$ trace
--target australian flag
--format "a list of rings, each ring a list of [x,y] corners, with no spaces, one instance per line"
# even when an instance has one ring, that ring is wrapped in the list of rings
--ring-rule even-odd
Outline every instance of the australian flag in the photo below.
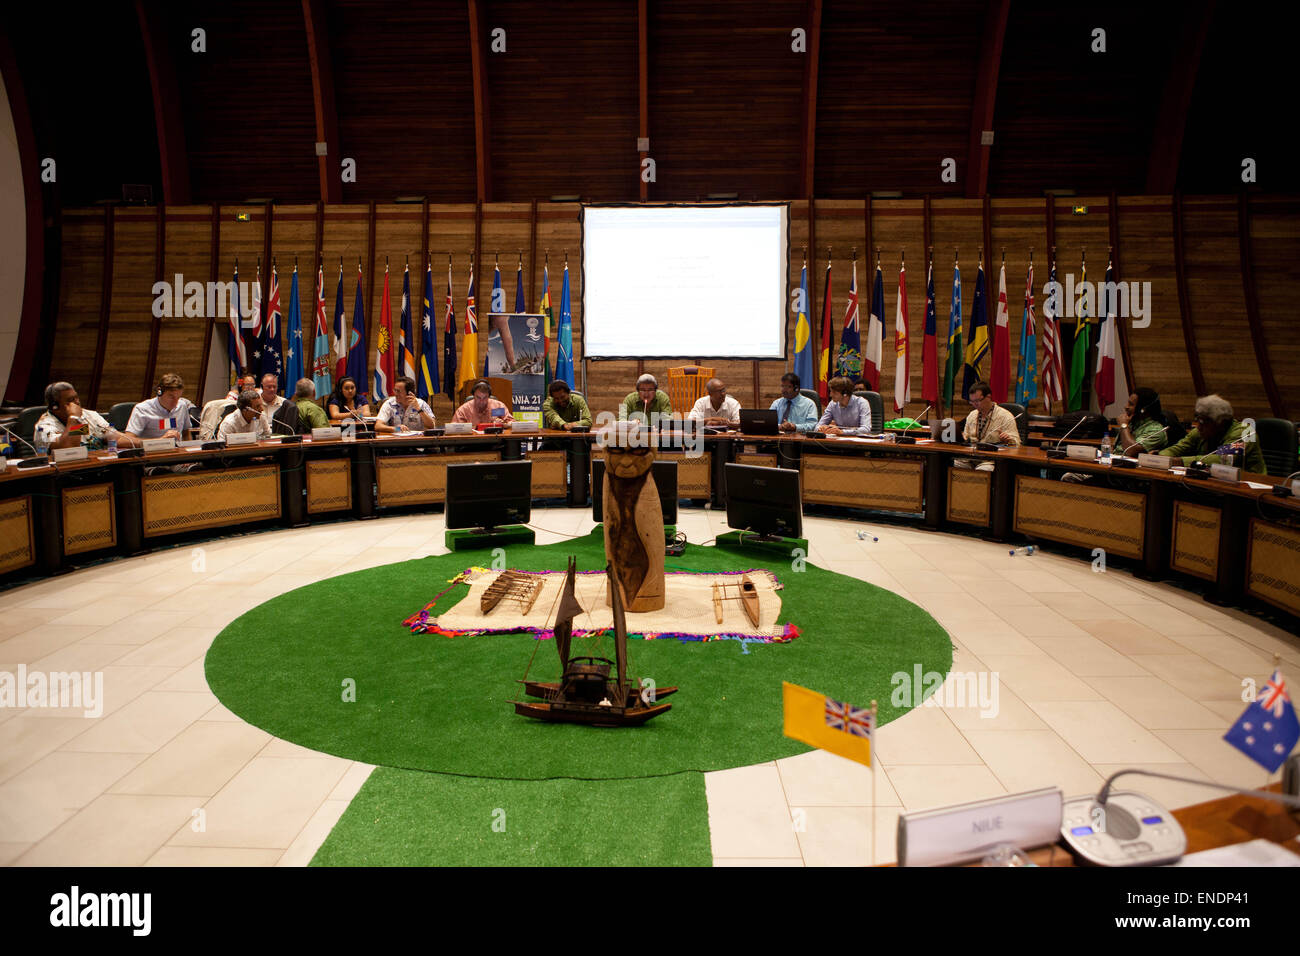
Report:
[[[1280,767],[1300,739],[1300,724],[1285,681],[1279,670],[1275,670],[1258,695],[1228,731],[1223,739],[1272,773]]]

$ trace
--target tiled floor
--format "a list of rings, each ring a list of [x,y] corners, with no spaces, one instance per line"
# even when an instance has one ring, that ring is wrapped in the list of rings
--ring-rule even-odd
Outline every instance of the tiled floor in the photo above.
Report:
[[[1265,784],[1265,773],[1219,739],[1240,710],[1243,678],[1265,679],[1278,652],[1292,672],[1300,671],[1300,639],[1243,613],[1219,609],[1180,589],[1137,580],[1122,570],[1094,573],[1089,562],[1048,553],[1008,555],[1008,548],[976,539],[847,520],[808,518],[804,524],[814,563],[895,591],[930,611],[948,630],[956,647],[953,670],[940,694],[948,706],[923,706],[879,730],[876,771],[820,752],[705,775],[713,853],[718,865],[851,865],[894,860],[894,834],[899,813],[1050,785],[1072,794],[1097,788],[1112,771],[1133,766],[1249,787]],[[0,593],[0,671],[102,671],[103,715],[90,720],[78,709],[0,707],[0,865],[305,865],[373,769],[282,741],[242,722],[217,701],[204,681],[202,658],[215,635],[233,618],[276,594],[338,573],[443,552],[441,516],[423,514],[249,535],[114,562]],[[540,544],[591,530],[588,510],[540,509],[533,514]],[[1213,798],[1216,792],[1189,784],[1137,779],[1127,783],[1174,807]],[[726,530],[720,513],[683,509],[678,526],[698,543]],[[976,699],[980,678],[997,706]]]

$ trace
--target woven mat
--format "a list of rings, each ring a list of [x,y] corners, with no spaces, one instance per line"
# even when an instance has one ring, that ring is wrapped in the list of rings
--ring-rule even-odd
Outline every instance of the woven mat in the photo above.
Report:
[[[666,572],[665,577],[666,602],[663,610],[626,614],[629,635],[649,639],[673,637],[686,641],[729,639],[766,643],[790,641],[799,634],[794,624],[777,624],[781,609],[780,583],[775,574],[765,569],[742,572]],[[553,636],[553,611],[564,582],[565,572],[515,572],[542,580],[542,589],[527,615],[507,597],[485,615],[480,609],[481,594],[503,572],[471,568],[456,579],[470,583],[469,594],[443,613],[433,616],[436,599],[404,623],[415,633],[440,633],[449,636],[495,632],[532,632],[543,638]],[[606,579],[604,570],[578,573],[574,593],[586,612],[574,620],[575,637],[613,628],[612,610],[605,602]],[[739,585],[744,574],[748,574],[757,589],[760,613],[758,627],[752,626],[739,600]],[[725,584],[722,623],[717,622],[713,601],[713,583]]]

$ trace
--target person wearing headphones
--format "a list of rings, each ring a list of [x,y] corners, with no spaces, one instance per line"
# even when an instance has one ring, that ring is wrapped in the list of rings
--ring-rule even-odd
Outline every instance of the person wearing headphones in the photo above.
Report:
[[[1159,396],[1154,390],[1147,388],[1138,388],[1130,395],[1123,413],[1117,418],[1118,433],[1115,450],[1122,455],[1157,452],[1171,444]]]
[[[36,447],[55,448],[75,447],[83,443],[93,450],[105,449],[109,440],[115,438],[120,447],[131,447],[139,443],[134,436],[117,432],[98,412],[82,408],[75,388],[69,382],[56,382],[49,385],[45,391],[47,410],[36,423],[34,437]]]
[[[416,395],[416,382],[408,376],[401,376],[394,382],[394,395],[381,404],[375,424],[375,432],[380,433],[391,433],[403,431],[422,431],[436,426],[436,419],[430,406]]]
[[[272,437],[272,431],[263,413],[265,408],[262,393],[252,390],[248,390],[241,393],[237,401],[237,408],[224,418],[217,432],[217,439],[224,440],[231,434],[255,434],[259,441]]]
[[[473,387],[470,399],[456,409],[452,419],[453,422],[468,422],[477,428],[480,424],[497,424],[510,423],[514,421],[510,411],[503,402],[491,397],[491,386],[486,380],[479,380]]]
[[[193,404],[183,397],[184,385],[182,377],[175,373],[166,373],[159,381],[155,397],[139,403],[133,408],[127,427],[128,433],[143,439],[166,437],[181,439],[191,429],[190,416]]]

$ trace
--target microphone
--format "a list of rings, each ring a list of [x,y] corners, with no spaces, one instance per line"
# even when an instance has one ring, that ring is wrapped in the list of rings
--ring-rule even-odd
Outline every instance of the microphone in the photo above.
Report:
[[[296,442],[300,442],[302,436],[284,422],[273,417],[270,421],[272,426],[272,432],[277,425],[284,429],[287,434],[282,440],[282,444],[287,443],[292,444]]]
[[[34,456],[39,455],[33,445],[25,439],[18,435],[6,426],[0,423],[0,430],[2,430],[11,437],[11,439],[21,442],[29,448]]]
[[[1142,442],[1138,441],[1125,447],[1123,453],[1126,457],[1133,448],[1143,447]],[[1169,426],[1166,426],[1160,429],[1159,433],[1163,434],[1168,430]]]
[[[894,440],[896,444],[915,444],[916,437],[903,433],[895,436]],[[917,415],[912,418],[913,426],[920,427]],[[927,405],[927,408],[920,414],[925,415],[930,409],[932,405]]]
[[[1060,446],[1077,428],[1081,426],[1086,419],[1081,417],[1077,423],[1059,440],[1055,447],[1047,450],[1047,457],[1050,459],[1059,459],[1067,457],[1066,453],[1060,450]]]

